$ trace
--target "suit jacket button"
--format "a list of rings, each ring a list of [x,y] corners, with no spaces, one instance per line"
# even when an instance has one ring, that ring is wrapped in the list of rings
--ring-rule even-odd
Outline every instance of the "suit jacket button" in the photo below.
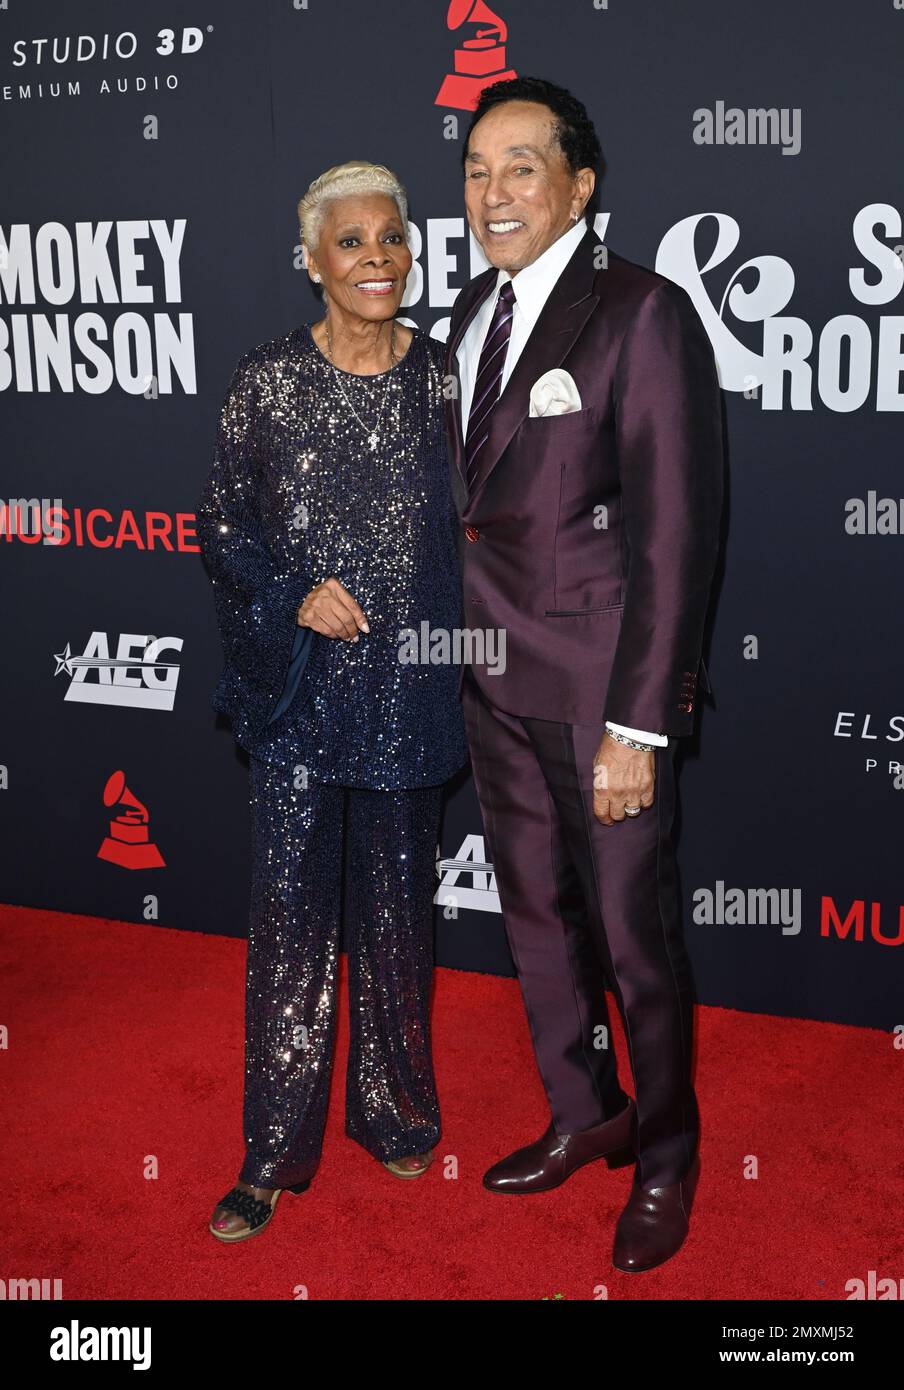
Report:
[[[465,526],[465,533],[466,537],[469,542],[475,542],[478,540],[480,533],[477,528],[470,526]]]

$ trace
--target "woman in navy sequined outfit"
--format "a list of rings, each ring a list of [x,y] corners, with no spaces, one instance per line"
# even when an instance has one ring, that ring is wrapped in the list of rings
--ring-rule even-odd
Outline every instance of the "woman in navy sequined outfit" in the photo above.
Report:
[[[430,1042],[429,1003],[433,965],[432,895],[442,784],[468,761],[455,665],[431,663],[422,636],[457,628],[461,608],[454,505],[449,492],[443,417],[443,346],[396,320],[411,263],[404,189],[386,167],[353,163],[326,171],[298,204],[307,272],[323,290],[325,317],[245,353],[237,365],[221,414],[214,461],[197,509],[199,541],[212,584],[226,664],[213,700],[250,756],[253,869],[247,959],[244,1129],[246,1151],[238,1182],[215,1208],[209,1229],[219,1240],[240,1240],[265,1228],[281,1190],[304,1191],[320,1162],[333,1050],[340,924],[345,925],[351,1003],[346,1133],[401,1178],[424,1173],[441,1130]]]

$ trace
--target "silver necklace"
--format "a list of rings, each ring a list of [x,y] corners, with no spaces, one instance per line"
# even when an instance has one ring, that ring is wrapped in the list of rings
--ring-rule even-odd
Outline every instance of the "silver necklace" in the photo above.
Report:
[[[373,451],[377,449],[379,442],[379,427],[386,409],[391,381],[388,371],[382,404],[375,423],[373,427],[368,426],[358,413],[346,394],[340,375],[333,360],[331,336],[328,319],[326,327],[328,358],[339,389],[348,408],[358,421],[367,435],[369,447]],[[400,360],[396,356],[394,349],[396,324],[393,319],[391,334],[390,351],[394,365]]]

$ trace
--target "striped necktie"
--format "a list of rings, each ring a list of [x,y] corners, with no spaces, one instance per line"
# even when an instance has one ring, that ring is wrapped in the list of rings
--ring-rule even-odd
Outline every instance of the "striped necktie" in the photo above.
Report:
[[[465,451],[467,484],[472,487],[480,455],[489,435],[492,411],[500,394],[500,387],[511,330],[514,308],[514,291],[511,279],[502,284],[481,353],[469,413]]]

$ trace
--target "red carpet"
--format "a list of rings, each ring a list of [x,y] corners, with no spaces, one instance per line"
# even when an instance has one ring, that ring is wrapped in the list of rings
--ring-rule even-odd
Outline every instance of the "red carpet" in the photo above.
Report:
[[[604,1288],[611,1299],[845,1298],[847,1279],[897,1277],[904,1271],[904,1185],[899,1104],[902,1056],[884,1032],[706,1009],[698,1010],[698,1092],[702,1114],[701,1175],[690,1237],[674,1260],[644,1275],[621,1275],[609,1263],[614,1223],[628,1195],[633,1170],[590,1165],[553,1193],[518,1199],[489,1194],[479,1180],[490,1162],[542,1132],[548,1119],[516,982],[447,970],[438,971],[433,1041],[445,1130],[436,1154],[457,1159],[458,1178],[444,1178],[440,1161],[420,1181],[399,1182],[344,1135],[345,993],[323,1163],[308,1194],[283,1194],[269,1230],[235,1248],[217,1244],[207,1231],[210,1210],[235,1179],[241,1161],[244,941],[37,910],[0,907],[3,995],[0,1020],[9,1030],[8,1049],[0,1051],[6,1117],[3,1128],[3,1277],[61,1278],[64,1299],[293,1299],[303,1285],[312,1299],[593,1299]],[[624,1085],[632,1090],[623,1037],[616,1038]],[[743,1178],[748,1155],[758,1159],[759,1178]],[[148,1181],[144,1168],[156,1158],[159,1176]]]

